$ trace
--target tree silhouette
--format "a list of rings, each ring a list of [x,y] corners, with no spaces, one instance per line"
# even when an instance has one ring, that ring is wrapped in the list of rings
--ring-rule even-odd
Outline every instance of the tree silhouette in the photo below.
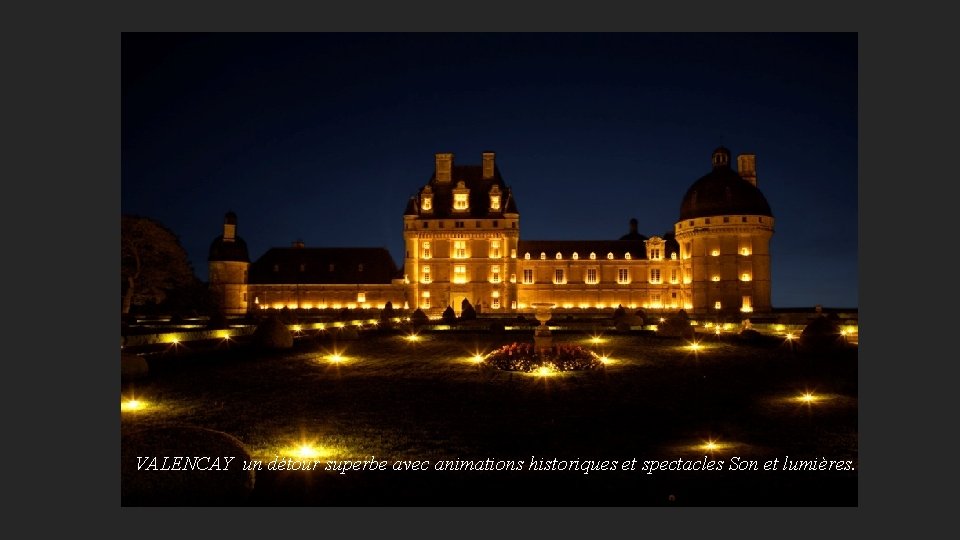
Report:
[[[149,218],[131,215],[121,215],[121,297],[123,314],[128,314],[133,306],[142,306],[148,304],[161,304],[177,291],[194,286],[197,280],[184,249],[175,234],[158,222]]]

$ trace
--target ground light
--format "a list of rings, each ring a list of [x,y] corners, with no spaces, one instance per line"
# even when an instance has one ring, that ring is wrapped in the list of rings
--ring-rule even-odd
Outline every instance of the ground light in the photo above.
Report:
[[[126,412],[133,412],[142,410],[146,408],[148,404],[144,401],[133,398],[121,402],[121,411]]]
[[[406,336],[403,338],[410,342],[416,342],[420,340],[420,336],[416,334],[410,334]]]
[[[471,359],[474,363],[479,363],[483,362],[484,358],[485,357],[478,353],[474,355]]]

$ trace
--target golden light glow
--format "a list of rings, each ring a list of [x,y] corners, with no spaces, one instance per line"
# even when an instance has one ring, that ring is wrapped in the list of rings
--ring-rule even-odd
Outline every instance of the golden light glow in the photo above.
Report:
[[[331,455],[330,452],[322,447],[317,446],[311,443],[303,443],[293,447],[282,450],[282,454],[287,457],[291,457],[299,459],[316,459]]]
[[[721,328],[719,327],[718,326],[715,330],[715,334],[718,336],[721,335]]]
[[[473,363],[479,363],[483,362],[484,358],[484,356],[483,356],[478,353],[479,354],[475,354],[472,358]]]
[[[129,399],[121,402],[121,410],[125,412],[130,412],[142,410],[147,406],[146,402],[136,399]]]
[[[605,356],[600,356],[599,359],[603,364],[609,364],[611,361],[612,360],[608,357],[604,355]]]
[[[667,320],[663,317],[662,316],[659,320],[660,323],[663,323]]]
[[[404,337],[407,341],[414,342],[418,341],[420,338],[420,336],[416,334],[410,334]]]
[[[333,325],[337,328],[343,328],[345,327],[345,323],[343,322],[337,322]]]
[[[794,334],[790,333],[786,333],[785,337],[787,341],[791,341],[796,338],[795,337]]]
[[[719,275],[715,275],[712,277],[712,281],[716,282],[720,281],[720,277]]]
[[[775,331],[782,332],[785,330],[785,325],[781,324],[778,324],[774,326]]]
[[[302,326],[300,325],[293,325],[293,330],[296,332],[301,332],[302,330]]]
[[[602,338],[598,336],[594,336],[590,338],[590,342],[594,344],[599,344],[604,342],[605,340]]]
[[[712,451],[719,449],[719,445],[715,442],[711,440],[706,442],[702,445],[703,450]]]
[[[345,361],[345,357],[338,353],[334,353],[327,356],[327,359],[331,362],[337,364],[341,363]]]
[[[814,394],[810,392],[805,392],[795,399],[801,402],[806,403],[813,403],[819,400],[819,397]]]
[[[688,346],[691,351],[697,352],[701,351],[703,347],[697,342],[693,342]]]
[[[720,255],[720,251],[717,249],[715,249],[711,251],[711,256],[718,256]]]
[[[166,343],[168,343],[174,345],[179,345],[180,343],[180,336],[177,334],[171,334],[165,338]]]
[[[543,377],[552,376],[557,373],[551,368],[547,366],[542,366],[535,372],[537,376]]]

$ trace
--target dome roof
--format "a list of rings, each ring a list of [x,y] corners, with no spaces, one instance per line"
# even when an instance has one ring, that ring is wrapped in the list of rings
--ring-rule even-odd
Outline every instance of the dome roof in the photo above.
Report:
[[[687,191],[682,201],[680,211],[680,220],[723,215],[739,214],[773,216],[769,205],[764,195],[755,185],[744,179],[730,167],[730,153],[726,148],[721,147],[714,150],[712,158],[713,170],[695,182]]]
[[[233,241],[225,241],[222,235],[212,241],[209,251],[208,261],[230,261],[249,262],[247,246],[244,240],[239,237],[235,237]]]

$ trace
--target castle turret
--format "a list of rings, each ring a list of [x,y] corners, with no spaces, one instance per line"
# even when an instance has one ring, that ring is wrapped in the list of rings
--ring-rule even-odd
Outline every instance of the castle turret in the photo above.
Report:
[[[687,311],[700,315],[715,315],[740,313],[767,312],[771,310],[771,276],[769,242],[774,230],[774,219],[767,200],[757,187],[755,154],[743,154],[738,157],[739,172],[731,168],[729,150],[720,146],[712,154],[713,170],[695,182],[687,191],[681,204],[679,220],[675,225],[675,236],[680,248],[684,288],[684,306]]]
[[[249,262],[248,250],[245,241],[237,235],[237,215],[231,211],[225,215],[222,235],[215,238],[211,244],[208,257],[209,269],[209,285],[219,304],[221,312],[225,315],[246,315],[250,304],[247,297]]]

